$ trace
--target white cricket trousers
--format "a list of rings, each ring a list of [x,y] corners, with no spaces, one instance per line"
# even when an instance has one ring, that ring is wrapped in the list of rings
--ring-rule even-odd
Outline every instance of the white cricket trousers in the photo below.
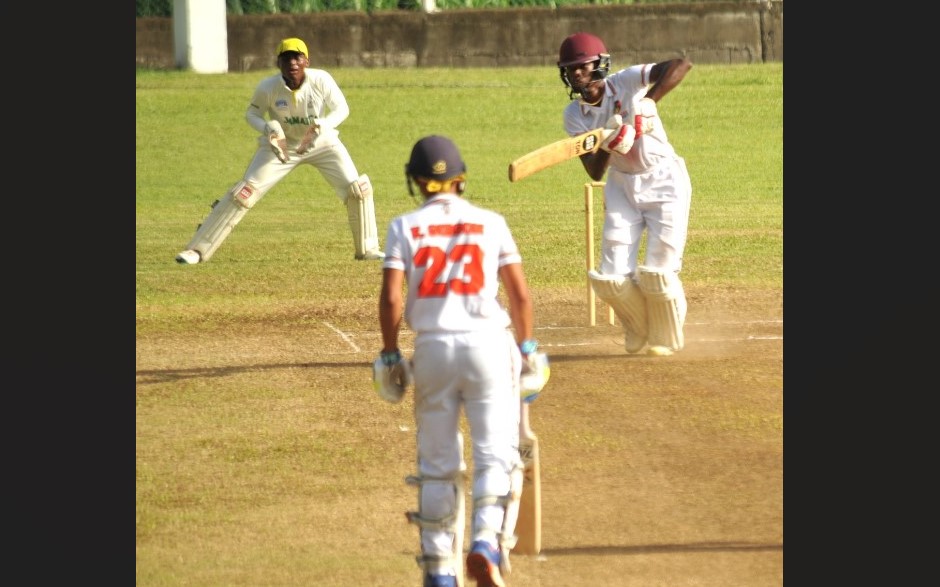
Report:
[[[685,162],[681,157],[675,156],[664,160],[648,171],[640,174],[628,174],[610,168],[604,189],[605,213],[601,251],[600,271],[604,274],[634,276],[637,270],[642,231],[647,230],[647,244],[644,265],[667,271],[680,272],[687,237],[692,188]]]
[[[291,151],[288,163],[282,163],[268,146],[262,146],[255,153],[243,177],[245,181],[256,187],[259,193],[259,200],[289,173],[300,165],[310,165],[317,169],[322,176],[332,187],[337,197],[344,203],[348,196],[349,185],[359,177],[358,171],[345,146],[340,141],[336,143],[317,147],[301,156]]]
[[[462,435],[460,431],[461,404],[468,423],[472,446],[473,473],[472,492],[474,497],[507,495],[510,487],[510,472],[520,461],[518,446],[520,399],[517,383],[521,364],[521,355],[510,330],[481,332],[443,333],[418,333],[415,339],[413,370],[415,389],[415,417],[417,429],[417,463],[420,476],[442,479],[451,478],[464,469]],[[453,533],[426,529],[422,531],[422,551],[426,554],[447,555],[451,553]],[[422,491],[421,513],[436,518],[453,512],[442,487],[438,495],[430,491]],[[501,528],[504,510],[503,506],[489,506],[474,512],[473,528]]]

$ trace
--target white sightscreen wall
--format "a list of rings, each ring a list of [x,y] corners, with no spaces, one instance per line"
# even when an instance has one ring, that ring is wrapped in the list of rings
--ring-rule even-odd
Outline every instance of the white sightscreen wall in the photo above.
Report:
[[[226,6],[226,0],[174,0],[173,11],[173,29],[176,67],[183,69],[190,69],[198,73],[226,73],[228,69],[228,60]]]

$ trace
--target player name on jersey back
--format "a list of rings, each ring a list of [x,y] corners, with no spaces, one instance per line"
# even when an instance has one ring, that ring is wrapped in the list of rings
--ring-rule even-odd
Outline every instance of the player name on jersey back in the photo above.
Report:
[[[445,237],[463,234],[483,234],[484,230],[483,225],[472,223],[461,223],[456,224],[434,225],[430,225],[425,228],[426,232],[422,232],[422,227],[412,227],[410,231],[412,238],[416,239],[426,237],[438,237],[443,236]]]

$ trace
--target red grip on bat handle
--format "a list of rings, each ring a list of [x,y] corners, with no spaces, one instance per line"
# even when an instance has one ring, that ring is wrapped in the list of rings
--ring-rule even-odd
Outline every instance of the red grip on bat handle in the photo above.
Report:
[[[642,133],[642,116],[638,114],[634,116],[635,135],[637,139]]]

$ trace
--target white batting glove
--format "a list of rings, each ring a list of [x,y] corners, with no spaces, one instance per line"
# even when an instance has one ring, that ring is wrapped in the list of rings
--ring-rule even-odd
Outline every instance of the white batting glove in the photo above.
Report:
[[[401,355],[400,351],[397,350],[391,353],[383,353],[373,362],[373,388],[382,399],[394,404],[400,403],[407,388],[412,385],[413,379],[410,362]]]
[[[650,98],[646,98],[639,99],[636,114],[645,117],[653,117],[658,115],[658,111],[656,102]]]
[[[622,115],[615,114],[608,119],[605,128],[615,130],[601,143],[600,148],[610,153],[616,153],[624,155],[632,148],[635,138],[636,132],[633,126],[623,124]]]
[[[653,130],[655,124],[654,120],[658,115],[658,109],[655,101],[650,98],[642,98],[637,102],[634,117],[634,127],[636,132],[636,136],[640,136]]]
[[[286,137],[282,128],[278,121],[268,121],[265,126],[265,134],[267,135],[269,144],[277,157],[282,163],[286,163],[288,160]]]
[[[521,399],[526,403],[531,403],[537,399],[540,393],[550,378],[550,367],[547,355],[543,352],[534,352],[524,357],[520,382]]]

